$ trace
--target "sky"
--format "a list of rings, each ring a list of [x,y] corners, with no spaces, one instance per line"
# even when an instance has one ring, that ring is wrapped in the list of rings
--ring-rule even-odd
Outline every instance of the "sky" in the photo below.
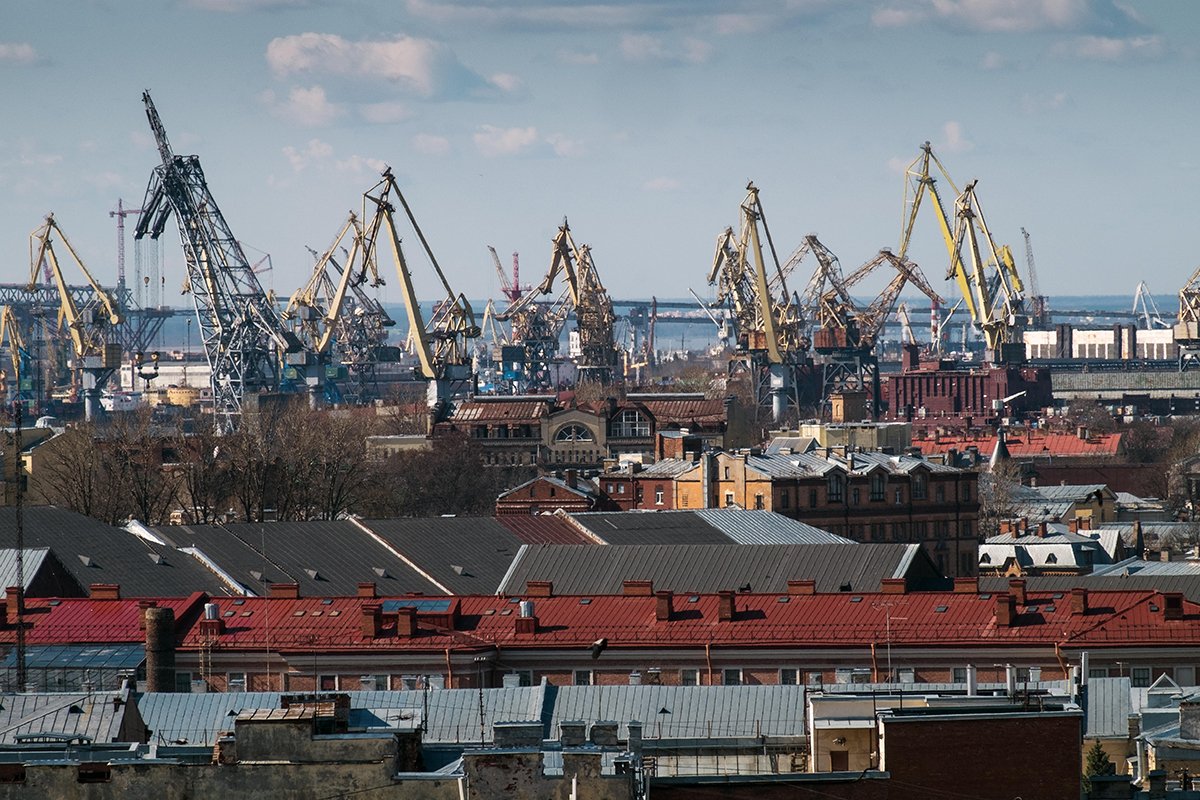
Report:
[[[454,290],[474,299],[499,293],[487,245],[494,245],[506,265],[519,250],[523,282],[537,283],[550,265],[550,244],[565,215],[577,242],[590,244],[599,275],[615,298],[711,296],[706,280],[718,234],[738,218],[747,180],[755,181],[781,258],[814,232],[849,270],[898,242],[904,215],[904,169],[927,139],[959,187],[977,178],[977,195],[995,236],[1023,257],[1022,226],[1030,231],[1042,293],[1129,295],[1143,279],[1157,295],[1177,293],[1199,262],[1192,248],[1200,158],[1194,147],[1200,124],[1200,2],[1171,0],[595,0],[5,0],[0,6],[0,82],[7,105],[0,119],[0,283],[28,279],[29,234],[51,211],[89,267],[104,283],[116,282],[116,201],[137,208],[158,158],[140,98],[149,89],[177,154],[199,154],[213,194],[251,260],[272,254],[263,283],[285,297],[306,281],[313,262],[305,247],[324,249],[389,165]],[[922,213],[909,255],[948,298],[947,255],[933,215]],[[172,222],[165,247],[166,303],[182,306],[183,258]],[[413,236],[404,241],[420,296],[434,300],[440,290]],[[400,301],[393,275],[382,299]]]

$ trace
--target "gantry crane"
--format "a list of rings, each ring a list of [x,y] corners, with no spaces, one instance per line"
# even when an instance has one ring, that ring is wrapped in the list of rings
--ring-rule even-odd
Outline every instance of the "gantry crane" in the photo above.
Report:
[[[1006,363],[1024,360],[1024,348],[1020,334],[1029,322],[1024,306],[1023,285],[1008,246],[997,246],[988,227],[976,193],[976,181],[969,182],[955,202],[955,227],[949,277],[954,277],[960,287],[975,326],[982,331],[989,359],[994,363]]]
[[[1046,329],[1050,323],[1050,315],[1047,297],[1041,294],[1037,274],[1030,234],[1025,228],[1021,227],[1021,233],[1024,239],[1025,247],[1025,255],[1030,293],[1029,299],[1030,303],[1029,315],[1031,327],[1035,329]]]
[[[179,156],[174,153],[148,91],[142,97],[161,160],[150,178],[134,237],[159,239],[172,212],[176,218],[187,267],[186,287],[192,297],[210,370],[215,414],[224,430],[231,430],[239,423],[247,396],[279,388],[282,364],[308,368],[311,357],[277,312],[260,283],[243,250],[220,211],[207,184],[198,156]]]
[[[101,413],[100,394],[107,380],[121,364],[121,345],[113,342],[114,329],[122,320],[115,300],[94,279],[51,214],[31,235],[30,275],[26,291],[35,291],[40,271],[44,265],[48,267],[58,292],[58,327],[67,329],[71,341],[73,358],[71,365],[73,373],[80,376],[84,394],[86,419],[93,420]],[[84,306],[77,305],[62,270],[54,248],[54,239],[59,240],[92,289],[91,300]]]
[[[409,324],[408,336],[418,360],[417,375],[429,382],[428,400],[435,421],[450,411],[452,398],[474,391],[473,346],[471,340],[479,337],[481,331],[475,320],[472,308],[464,295],[454,293],[416,220],[389,167],[382,174],[380,181],[364,194],[364,218],[371,217],[364,231],[365,259],[375,261],[382,238],[395,264]],[[436,303],[430,320],[426,323],[417,299],[410,269],[404,254],[395,221],[393,200],[399,202],[445,292],[444,296]]]
[[[29,399],[29,394],[32,390],[32,381],[29,375],[29,366],[31,358],[24,341],[16,315],[11,306],[5,305],[0,308],[0,346],[7,346],[9,355],[10,369],[7,373],[0,371],[0,391],[3,391],[3,400],[6,404],[16,401],[25,401]]]
[[[808,342],[804,335],[799,300],[787,288],[787,276],[780,264],[757,189],[752,182],[747,184],[747,194],[740,206],[740,228],[736,235],[731,226],[719,235],[708,282],[718,288],[713,306],[725,306],[734,325],[735,350],[730,362],[730,378],[740,373],[752,376],[758,409],[770,408],[774,419],[778,421],[789,404],[802,405],[800,372],[806,363]],[[769,267],[762,252],[765,238],[772,261]]]

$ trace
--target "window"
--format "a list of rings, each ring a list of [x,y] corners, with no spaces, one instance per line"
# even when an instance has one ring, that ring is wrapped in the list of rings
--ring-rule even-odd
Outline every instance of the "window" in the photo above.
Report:
[[[1015,671],[1016,675],[1016,680],[1019,684],[1028,682],[1032,679],[1029,667],[1017,667]]]
[[[961,485],[962,493],[962,498],[964,502],[969,502],[971,498],[971,488],[970,483],[965,482]]]
[[[765,502],[764,495],[760,493],[755,494],[754,508],[757,510],[763,510],[765,507]]]
[[[592,432],[584,426],[577,424],[570,424],[562,427],[556,434],[555,438],[556,442],[588,442],[595,441]]]
[[[878,471],[870,477],[870,500],[878,502],[885,500],[886,482],[886,476]]]
[[[876,542],[880,542],[884,540],[884,525],[879,523],[872,523],[870,526],[870,531],[871,541]]]
[[[619,484],[618,487],[618,494],[625,494],[625,488],[626,488],[624,484]]]
[[[611,496],[614,492],[614,485],[610,483],[608,484],[607,485],[606,492]]]
[[[823,673],[819,671],[813,671],[807,673],[806,681],[808,685],[816,685],[818,686],[823,684]]]
[[[699,670],[695,669],[681,669],[679,674],[680,676],[680,685],[685,686],[695,686],[699,685]]]
[[[742,669],[724,669],[722,672],[722,684],[728,686],[735,686],[742,685]]]
[[[852,489],[852,502],[854,506],[860,504],[860,490],[857,486]]]
[[[593,682],[593,674],[591,670],[575,670],[573,674],[573,684],[577,686],[590,686]]]
[[[902,488],[896,488],[894,492],[894,503],[897,505],[902,505],[903,501]]]
[[[321,675],[317,680],[317,691],[324,692],[330,692],[337,691],[338,685],[337,675]]]
[[[944,502],[945,498],[945,494],[944,485],[939,483],[935,488],[935,498],[937,502]]]
[[[790,493],[788,490],[784,490],[780,496],[780,509],[789,509],[790,505]]]
[[[649,420],[636,410],[628,409],[619,414],[612,427],[613,436],[620,438],[647,437],[651,435]]]
[[[655,492],[655,504],[660,506],[664,504],[664,489],[660,487],[656,487]]]
[[[683,492],[680,497],[679,502],[681,508],[688,508],[690,500],[689,499],[689,495],[687,492]]]
[[[800,670],[793,668],[784,668],[779,670],[779,685],[798,685],[800,677]]]
[[[966,667],[954,667],[952,670],[952,683],[967,683],[967,675],[968,671]]]
[[[723,472],[723,477],[726,481],[730,479],[730,467],[725,465]]]
[[[841,502],[843,498],[843,479],[841,475],[836,473],[828,477],[828,497],[830,502]]]
[[[725,492],[725,501],[724,505],[727,507],[731,507],[735,505],[733,492]]]
[[[175,681],[175,691],[178,693],[188,693],[192,691],[191,685],[192,681],[192,673],[187,671],[177,671]]]
[[[1152,671],[1150,667],[1133,667],[1131,671],[1131,686],[1135,688],[1144,688],[1151,686],[1151,677]]]
[[[385,691],[390,689],[390,676],[386,674],[374,674],[372,675],[365,675],[361,676],[360,681],[361,689],[365,691]]]
[[[1090,667],[1088,671],[1088,678],[1105,678],[1109,677],[1109,669],[1106,667]]]
[[[893,524],[893,539],[898,542],[903,542],[907,540],[908,530],[907,522],[897,522]]]
[[[818,495],[816,489],[812,489],[809,493],[809,508],[816,508],[818,501]]]
[[[246,672],[231,672],[227,674],[227,692],[246,692]]]
[[[971,538],[972,534],[972,525],[970,521],[963,521],[960,525],[960,536],[963,538]]]
[[[918,472],[913,474],[912,479],[912,496],[914,500],[924,500],[927,496],[927,476],[922,473]]]

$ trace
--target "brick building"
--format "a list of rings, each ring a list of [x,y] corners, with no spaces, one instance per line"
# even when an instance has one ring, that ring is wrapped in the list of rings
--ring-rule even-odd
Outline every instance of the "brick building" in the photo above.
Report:
[[[503,493],[497,498],[495,512],[497,516],[514,515],[530,515],[560,511],[567,513],[581,513],[597,511],[620,510],[618,506],[600,493],[590,481],[579,479],[576,470],[570,469],[565,471],[564,478],[545,476],[534,478]]]

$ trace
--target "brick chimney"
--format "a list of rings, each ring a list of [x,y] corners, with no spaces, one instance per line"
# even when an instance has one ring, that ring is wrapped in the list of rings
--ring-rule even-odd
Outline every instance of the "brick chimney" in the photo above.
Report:
[[[1027,605],[1026,586],[1026,581],[1022,578],[1009,578],[1009,591],[1013,597],[1017,605],[1022,606]]]
[[[1183,600],[1183,594],[1178,592],[1162,592],[1163,604],[1163,616],[1165,620],[1182,620],[1184,615]]]
[[[1088,602],[1088,592],[1087,588],[1077,587],[1072,589],[1071,594],[1071,611],[1072,615],[1086,615],[1089,609]]]
[[[1068,521],[1068,531],[1071,533],[1078,533],[1079,527],[1079,520],[1076,516]]]
[[[622,594],[625,596],[652,596],[654,593],[652,581],[646,580],[624,580],[622,584]]]
[[[906,579],[902,578],[883,578],[880,582],[880,590],[882,594],[905,594],[907,587]]]
[[[529,597],[546,598],[553,597],[553,584],[551,581],[531,580],[526,581],[526,595]]]
[[[788,595],[816,595],[816,581],[811,579],[805,579],[803,580],[787,580]]]
[[[18,599],[19,587],[11,586],[6,588],[6,621],[8,625],[13,626],[17,624],[18,614]]]
[[[567,469],[565,472],[565,482],[568,488],[573,489],[577,489],[578,479],[578,472],[574,469]]]
[[[272,583],[269,588],[269,597],[273,598],[296,599],[300,598],[299,583]]]
[[[977,594],[979,591],[978,577],[960,577],[954,579],[954,593],[959,594]]]
[[[96,583],[89,586],[89,594],[92,599],[99,600],[120,600],[120,588],[119,584]]]
[[[139,630],[145,631],[146,626],[146,617],[148,609],[157,607],[157,601],[151,600],[138,600],[139,618]]]
[[[664,590],[655,593],[656,601],[656,621],[665,622],[670,621],[673,611],[673,592]]]
[[[519,616],[514,619],[515,627],[515,633],[518,637],[525,636],[533,636],[537,633],[538,625],[538,620],[536,616],[531,615],[529,616]]]
[[[735,593],[730,590],[721,590],[718,594],[718,621],[732,621],[735,613]]]
[[[1037,535],[1040,538],[1044,538],[1047,536],[1048,528],[1048,524],[1045,520],[1038,522]]]
[[[398,638],[412,638],[416,636],[417,632],[417,617],[416,608],[411,606],[403,606],[398,609],[397,618],[396,634]]]
[[[1078,530],[1092,530],[1091,520],[1091,516],[1086,516],[1078,518]]]
[[[1010,594],[1005,593],[997,595],[995,606],[995,615],[997,627],[1012,627],[1017,617],[1016,604],[1015,598]]]
[[[146,690],[150,692],[175,692],[175,618],[173,608],[148,608],[145,613],[146,623],[146,633],[145,646],[147,679]]]
[[[361,582],[357,584],[357,597],[363,599],[372,599],[377,598],[377,588],[375,582]]]
[[[369,603],[361,605],[361,614],[360,618],[361,626],[361,634],[364,639],[374,639],[380,636],[382,625],[382,608],[381,604],[375,603]]]

